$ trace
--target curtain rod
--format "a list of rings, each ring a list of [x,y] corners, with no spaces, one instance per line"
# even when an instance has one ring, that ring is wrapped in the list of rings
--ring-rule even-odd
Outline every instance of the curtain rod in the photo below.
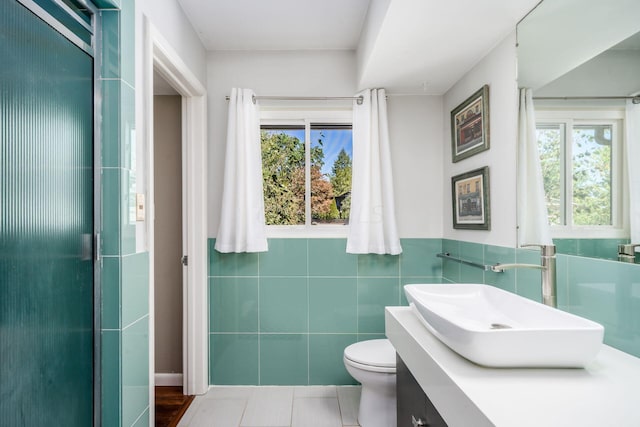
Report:
[[[631,99],[633,104],[640,104],[640,94],[635,96],[577,96],[555,97],[533,97],[534,100],[602,100],[625,99]]]
[[[253,103],[255,104],[256,100],[311,100],[320,100],[324,101],[329,100],[356,100],[358,105],[361,105],[363,102],[363,96],[351,97],[314,97],[292,96],[257,96],[253,95]],[[228,95],[224,97],[228,102],[230,98]]]

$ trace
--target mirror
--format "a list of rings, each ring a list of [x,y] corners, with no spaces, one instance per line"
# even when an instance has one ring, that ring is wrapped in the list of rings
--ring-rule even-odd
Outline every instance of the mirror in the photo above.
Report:
[[[535,109],[538,146],[553,239],[559,253],[640,263],[640,256],[629,244],[640,244],[630,237],[630,217],[640,215],[638,203],[630,199],[630,185],[634,195],[640,193],[630,182],[627,168],[629,129],[628,123],[633,122],[640,129],[640,96],[640,7],[640,2],[636,0],[544,0],[517,25],[518,87],[532,89]],[[620,244],[626,244],[631,256],[619,257]]]

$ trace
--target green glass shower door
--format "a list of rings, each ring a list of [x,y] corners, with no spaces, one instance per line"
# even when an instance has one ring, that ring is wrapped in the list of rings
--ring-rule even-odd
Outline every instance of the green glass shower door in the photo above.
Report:
[[[0,426],[91,426],[93,422],[93,247],[93,59],[14,0],[2,0],[0,8]]]

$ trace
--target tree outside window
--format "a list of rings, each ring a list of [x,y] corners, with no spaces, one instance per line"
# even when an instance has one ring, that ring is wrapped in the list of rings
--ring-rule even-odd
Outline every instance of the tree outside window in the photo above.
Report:
[[[262,126],[261,133],[265,217],[267,225],[305,225],[344,224],[348,222],[350,207],[352,155],[352,134],[350,125],[319,125],[309,124],[310,143],[305,143],[306,130],[304,126]],[[310,203],[310,212],[307,212],[306,202],[308,196]]]

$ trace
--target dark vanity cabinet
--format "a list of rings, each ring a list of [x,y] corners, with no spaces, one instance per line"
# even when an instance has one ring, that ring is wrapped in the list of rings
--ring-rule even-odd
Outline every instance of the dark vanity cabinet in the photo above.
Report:
[[[447,427],[447,425],[400,357],[396,355],[397,362],[396,369],[397,414],[397,427],[416,427],[420,426],[437,427]]]

